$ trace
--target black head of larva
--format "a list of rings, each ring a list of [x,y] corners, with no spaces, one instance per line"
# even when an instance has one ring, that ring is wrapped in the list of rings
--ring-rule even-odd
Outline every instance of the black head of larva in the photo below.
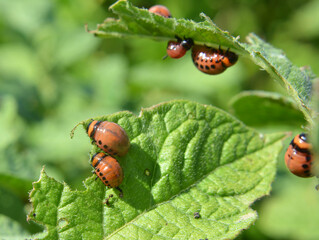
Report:
[[[87,126],[86,131],[87,133],[89,130],[89,128],[92,123],[94,120],[92,118],[91,120]]]
[[[180,42],[182,43],[180,43],[183,48],[187,50],[191,49],[194,44],[193,40],[190,38],[185,38],[185,39]]]
[[[231,64],[235,64],[236,63],[238,59],[238,55],[232,52],[228,51],[226,51],[225,55],[228,59]]]
[[[300,139],[306,142],[307,142],[307,134],[305,133],[301,133],[299,136]]]
[[[90,160],[91,161],[91,165],[94,158],[95,160],[96,155],[100,153],[98,152],[96,153],[92,156]]]

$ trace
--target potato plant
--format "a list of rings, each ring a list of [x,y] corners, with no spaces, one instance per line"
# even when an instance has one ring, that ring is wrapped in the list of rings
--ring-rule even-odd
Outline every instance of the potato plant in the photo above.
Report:
[[[310,66],[300,67],[291,62],[282,50],[268,43],[256,34],[251,33],[244,37],[235,36],[217,26],[206,13],[200,13],[200,21],[178,18],[167,18],[151,13],[145,8],[135,6],[127,0],[119,0],[108,8],[113,17],[108,17],[93,30],[87,27],[85,36],[91,36],[83,42],[83,46],[99,41],[116,44],[116,40],[126,41],[141,39],[158,44],[179,38],[191,38],[196,45],[204,45],[215,48],[228,49],[238,55],[238,63],[225,72],[217,76],[209,76],[209,81],[233,83],[236,89],[236,65],[244,61],[268,73],[270,78],[280,84],[282,89],[276,92],[259,89],[245,90],[234,94],[220,86],[218,95],[226,94],[228,110],[206,101],[214,85],[196,78],[184,83],[188,72],[179,72],[177,79],[172,79],[178,66],[174,61],[185,61],[197,71],[196,76],[204,76],[192,63],[190,51],[180,60],[167,58],[157,65],[142,65],[131,72],[127,71],[130,60],[114,53],[105,66],[96,61],[90,66],[95,74],[91,82],[79,90],[84,98],[69,98],[68,92],[57,93],[56,98],[48,92],[43,93],[45,107],[58,105],[60,98],[73,101],[68,105],[62,105],[55,111],[77,116],[78,122],[71,132],[72,141],[65,143],[66,133],[56,140],[57,149],[50,148],[51,140],[44,137],[47,129],[55,134],[62,133],[58,126],[62,119],[55,119],[53,123],[45,124],[30,134],[35,140],[41,137],[42,143],[36,143],[42,156],[52,156],[41,171],[39,180],[33,181],[27,218],[31,225],[18,224],[1,215],[3,228],[9,229],[8,236],[14,232],[21,238],[48,239],[226,239],[242,238],[248,228],[258,226],[262,209],[257,211],[259,200],[266,196],[271,200],[272,185],[283,160],[283,154],[293,136],[290,132],[300,128],[310,134],[315,157],[319,148],[318,113],[319,83]],[[90,172],[90,160],[93,155],[101,151],[87,134],[87,129],[91,120],[117,122],[126,132],[130,141],[130,148],[126,156],[115,156],[125,173],[121,186],[123,194],[114,188],[108,188]],[[173,89],[169,98],[141,108],[138,112],[131,111],[133,103],[125,98],[127,93],[126,84],[132,89],[154,86]],[[7,200],[11,195],[7,189],[25,198],[26,189],[30,190],[32,180],[27,178],[23,180],[3,174],[1,183],[7,190],[2,190]],[[86,171],[85,177],[81,176],[84,186],[74,187],[53,171],[55,165],[61,165],[64,173],[69,177],[77,175],[77,171]],[[2,111],[8,122],[16,118],[14,109],[18,108],[9,96],[4,102],[7,107]],[[270,210],[268,220],[259,229],[273,229],[274,234],[283,230],[274,226],[277,220]],[[55,78],[67,64],[59,66],[60,60],[73,62],[72,58],[56,57]],[[26,155],[31,167],[26,167],[26,176],[38,176],[38,172],[32,170],[34,162],[33,156]],[[289,181],[280,181],[286,198],[295,196],[287,187]],[[194,91],[198,93],[198,99],[179,97],[178,91],[188,93]],[[70,147],[79,136],[86,139],[77,149]],[[16,205],[23,212],[24,205],[13,197],[9,209]],[[146,52],[140,44],[133,45],[139,56]],[[310,238],[319,234],[314,230],[299,236]],[[10,165],[19,168],[16,172],[23,172],[16,157]],[[80,63],[78,75],[86,75],[86,69]],[[18,142],[14,135],[8,134],[10,142]],[[103,74],[110,75],[112,80],[104,82]],[[159,99],[155,91],[150,93],[150,98]],[[94,87],[94,94],[83,94],[92,91],[87,86]],[[294,189],[302,189],[302,184],[297,183]],[[6,214],[16,220],[23,217]],[[163,74],[162,65],[170,70]],[[71,85],[66,87],[71,92],[75,90]],[[24,122],[15,131],[22,131]],[[80,55],[81,47],[73,51]],[[88,58],[94,54],[87,49]],[[45,84],[53,84],[48,77]],[[278,126],[268,131],[267,126]],[[100,103],[99,111],[93,110]],[[124,82],[131,77],[132,83]],[[311,191],[316,192],[314,183]],[[88,104],[92,97],[94,104]],[[58,164],[52,157],[59,159]],[[83,108],[86,114],[80,113]],[[80,153],[74,157],[74,152]]]

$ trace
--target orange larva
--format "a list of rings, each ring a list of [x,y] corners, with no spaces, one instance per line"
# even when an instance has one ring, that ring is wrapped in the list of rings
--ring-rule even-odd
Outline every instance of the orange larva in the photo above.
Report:
[[[307,136],[305,133],[301,133],[294,137],[289,146],[286,152],[285,157],[285,161],[286,165],[290,171],[291,172],[296,175],[303,178],[312,177],[313,175],[312,170],[313,160],[313,156],[311,152],[312,147],[310,143],[309,144],[307,140]]]
[[[93,156],[91,160],[91,164],[94,169],[95,173],[105,185],[111,188],[116,188],[122,183],[123,179],[123,172],[121,167],[115,158],[112,157],[102,152],[101,152],[94,155]]]
[[[129,139],[125,131],[122,127],[115,123],[106,121],[100,121],[92,120],[89,124],[87,128],[87,132],[90,138],[92,138],[98,147],[107,153],[113,156],[123,156],[127,153],[130,146]]]
[[[166,7],[162,5],[155,5],[150,8],[149,7],[149,12],[162,16],[167,18],[171,18],[171,14],[167,7]]]
[[[194,45],[192,49],[192,59],[196,67],[201,71],[207,74],[216,75],[214,74],[219,74],[223,72],[229,67],[233,65],[237,62],[238,58],[238,55],[228,50],[222,50],[221,48],[217,49],[205,46],[199,45]]]
[[[194,44],[192,39],[190,38],[185,38],[183,41],[181,38],[177,37],[177,41],[169,41],[167,47],[167,55],[172,58],[176,58],[175,59],[183,57],[186,53],[193,45]]]

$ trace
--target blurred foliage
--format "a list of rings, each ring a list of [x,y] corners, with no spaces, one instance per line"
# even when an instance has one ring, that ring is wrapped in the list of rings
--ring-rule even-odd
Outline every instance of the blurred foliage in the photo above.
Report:
[[[264,90],[285,94],[284,89],[256,66],[246,59],[240,59],[236,65],[223,74],[215,77],[202,74],[194,67],[189,55],[179,60],[161,59],[165,55],[166,42],[156,42],[143,39],[126,40],[112,39],[98,39],[85,32],[84,23],[92,29],[105,18],[112,15],[107,10],[108,6],[116,1],[102,0],[89,1],[29,0],[0,0],[0,155],[0,194],[0,223],[7,228],[0,228],[0,236],[9,236],[9,232],[19,231],[23,236],[40,230],[39,226],[26,222],[25,216],[28,209],[28,193],[31,189],[31,182],[38,179],[43,164],[49,175],[66,182],[76,189],[83,188],[82,180],[91,175],[88,162],[89,140],[82,131],[75,132],[79,135],[72,142],[69,137],[69,133],[73,126],[81,120],[122,110],[128,110],[138,113],[141,107],[147,107],[160,102],[173,99],[187,99],[206,104],[211,104],[227,110],[230,98],[244,90]],[[319,15],[319,2],[315,0],[293,0],[289,1],[263,0],[231,0],[219,1],[203,0],[199,2],[192,0],[158,1],[134,0],[133,5],[147,8],[155,4],[164,4],[170,9],[174,17],[200,20],[199,13],[203,12],[212,18],[217,25],[235,35],[245,36],[250,32],[254,32],[275,46],[282,49],[293,63],[299,66],[310,66],[317,76],[319,72]],[[294,214],[293,236],[289,230],[291,207],[296,211],[295,201],[290,202],[288,198],[296,196],[305,205],[310,201],[319,200],[308,195],[303,188],[296,185],[298,180],[290,175],[281,160],[272,196],[263,200],[253,206],[259,210],[260,220],[255,226],[242,234],[241,239],[313,239],[317,232],[311,235],[306,232],[318,231],[309,224],[297,225],[306,222],[316,222],[317,217],[310,214]],[[282,126],[258,126],[261,132],[291,131],[295,134],[306,130],[304,125],[296,126],[287,124]],[[283,209],[276,215],[279,222],[274,233],[270,223],[274,217],[271,213],[277,209]],[[302,180],[300,184],[307,186],[309,180]],[[289,143],[290,139],[286,139],[285,146]],[[12,202],[15,208],[7,202]]]

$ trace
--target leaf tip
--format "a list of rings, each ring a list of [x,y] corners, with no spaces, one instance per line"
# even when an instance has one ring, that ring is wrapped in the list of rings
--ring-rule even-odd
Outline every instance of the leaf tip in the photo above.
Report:
[[[123,3],[127,5],[128,4],[130,3],[126,0],[119,0],[117,1],[109,7],[109,10],[113,10],[113,8],[117,6],[118,5],[119,5]]]
[[[42,180],[41,179],[41,178],[46,177],[47,177],[47,175],[45,171],[45,165],[44,165],[41,170],[40,177],[40,179],[38,181]]]

